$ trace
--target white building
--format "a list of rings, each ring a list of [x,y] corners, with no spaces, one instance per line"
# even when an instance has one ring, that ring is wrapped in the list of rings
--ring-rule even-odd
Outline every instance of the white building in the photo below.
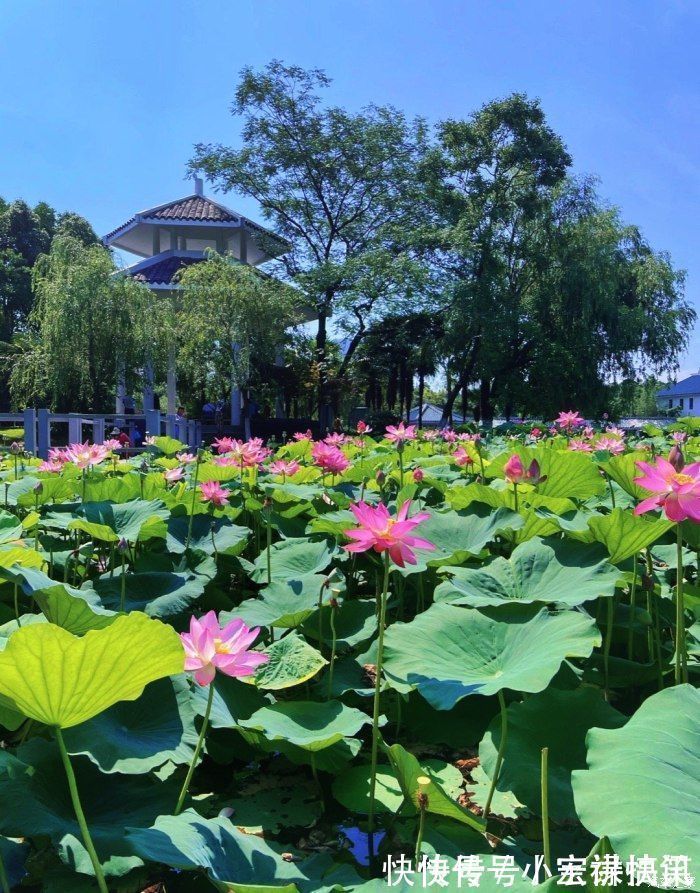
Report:
[[[657,401],[660,409],[666,412],[674,411],[681,416],[689,416],[700,415],[700,369],[697,373],[657,393]]]

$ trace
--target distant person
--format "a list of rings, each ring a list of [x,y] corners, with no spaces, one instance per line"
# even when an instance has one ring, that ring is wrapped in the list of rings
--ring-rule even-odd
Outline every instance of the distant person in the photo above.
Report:
[[[125,449],[131,447],[131,441],[126,431],[122,429],[120,430],[117,438],[120,442],[121,448]]]
[[[223,415],[225,403],[222,399],[218,399],[215,405],[215,423],[218,435],[223,432]]]
[[[202,410],[203,418],[208,421],[210,421],[214,418],[215,412],[215,408],[214,404],[210,400],[203,405]]]
[[[186,420],[188,418],[186,409],[182,406],[178,406],[176,413],[177,418],[181,420]]]
[[[140,448],[143,436],[140,429],[136,426],[133,431],[132,439],[134,447]]]
[[[338,433],[339,434],[343,432],[343,428],[342,421],[340,417],[335,417],[333,424],[333,429],[334,433]]]

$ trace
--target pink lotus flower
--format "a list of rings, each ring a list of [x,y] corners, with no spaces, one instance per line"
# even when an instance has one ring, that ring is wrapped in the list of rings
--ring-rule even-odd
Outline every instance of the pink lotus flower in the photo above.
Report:
[[[637,515],[659,508],[663,508],[667,517],[674,522],[680,522],[689,518],[696,522],[700,522],[700,462],[692,463],[678,472],[670,462],[662,457],[657,457],[654,465],[641,461],[635,463],[643,475],[633,480],[639,486],[655,494],[639,503],[633,513]]]
[[[324,473],[336,474],[340,474],[348,468],[350,463],[346,456],[337,447],[320,442],[313,445],[312,454],[314,463],[321,468]]]
[[[585,424],[585,420],[581,417],[577,411],[572,412],[560,412],[555,422],[555,425],[564,430],[572,430]]]
[[[186,465],[196,462],[197,457],[193,454],[188,452],[182,452],[176,455],[176,457],[181,464]]]
[[[457,439],[457,434],[453,430],[449,428],[445,428],[440,432],[443,440],[448,443],[454,443]]]
[[[403,421],[397,426],[387,426],[386,431],[385,438],[395,444],[398,448],[402,447],[405,442],[416,439],[416,426],[412,425],[404,426]]]
[[[120,441],[116,438],[111,438],[104,440],[102,446],[111,452],[118,449],[122,446]]]
[[[305,432],[296,432],[293,436],[294,440],[299,441],[306,440],[313,441],[313,432],[309,429]]]
[[[434,429],[427,429],[422,432],[422,439],[429,442],[433,441],[437,439],[439,435],[438,431]]]
[[[200,484],[201,496],[202,502],[208,502],[213,506],[222,507],[228,505],[228,500],[229,492],[222,487],[217,481],[210,481]]]
[[[686,442],[687,438],[687,433],[682,431],[676,431],[671,434],[671,436],[674,442],[678,444],[682,444]]]
[[[571,440],[568,445],[568,449],[572,451],[587,452],[593,452],[593,448],[592,443],[581,440]]]
[[[373,429],[367,423],[362,420],[360,420],[357,424],[356,430],[358,434],[363,435],[369,434]]]
[[[90,445],[87,441],[82,444],[71,444],[66,450],[66,455],[69,461],[76,465],[79,469],[85,469],[90,466],[98,464],[108,457],[109,451],[102,445]]]
[[[231,677],[243,677],[253,675],[258,667],[270,660],[267,654],[247,650],[259,634],[259,628],[249,629],[241,619],[235,619],[222,628],[213,610],[200,619],[191,616],[189,633],[179,634],[185,650],[185,671],[194,671],[194,678],[200,686],[209,685],[215,677],[217,670]]]
[[[530,435],[532,438],[537,439],[542,436],[542,432],[540,428],[536,427],[531,430]]]
[[[337,446],[341,446],[347,442],[348,438],[344,434],[337,432],[331,432],[323,439],[326,444]]]
[[[166,482],[170,483],[174,483],[180,481],[184,476],[184,469],[178,466],[174,468],[166,470],[163,474]]]
[[[44,461],[39,465],[37,470],[40,472],[53,473],[59,473],[63,470],[64,464],[63,462],[48,460],[49,461]]]
[[[53,448],[50,448],[48,452],[48,462],[55,462],[65,464],[70,461],[70,460],[67,454],[67,448],[62,448],[57,447]]]
[[[618,426],[612,425],[608,425],[605,430],[607,434],[611,436],[620,438],[624,438],[626,432]]]
[[[289,461],[277,460],[269,464],[266,469],[271,473],[286,476],[292,476],[300,470],[300,464],[294,460]]]
[[[618,455],[625,452],[625,443],[620,439],[615,437],[601,436],[595,442],[595,450],[604,450],[614,455]]]
[[[213,464],[219,467],[239,467],[240,464],[235,457],[228,455],[220,455],[212,458],[212,464]]]
[[[419,484],[424,480],[424,471],[420,468],[415,468],[413,471],[413,479],[414,483]]]
[[[226,437],[217,438],[211,443],[216,449],[219,454],[230,452],[234,449],[234,445],[240,442],[230,437],[226,436]]]
[[[452,455],[456,462],[460,467],[469,466],[474,464],[474,460],[467,452],[464,447],[459,447]]]
[[[546,476],[541,476],[539,464],[534,458],[526,470],[521,459],[518,454],[513,454],[505,464],[503,469],[505,478],[513,484],[529,483],[535,485],[546,480]]]
[[[411,501],[407,500],[400,508],[395,518],[391,517],[386,506],[380,502],[375,508],[363,502],[349,506],[361,526],[343,532],[352,542],[344,547],[347,552],[364,552],[371,549],[379,553],[387,552],[391,560],[400,567],[418,563],[415,554],[412,550],[416,548],[431,551],[435,549],[434,544],[410,534],[416,527],[431,516],[425,512],[420,512],[411,518],[408,517]]]

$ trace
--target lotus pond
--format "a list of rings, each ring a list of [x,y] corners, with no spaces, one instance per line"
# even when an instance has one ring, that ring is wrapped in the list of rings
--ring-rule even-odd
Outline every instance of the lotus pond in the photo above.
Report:
[[[586,428],[574,413],[563,413],[553,427],[488,435],[420,432],[402,427],[331,436],[319,444],[306,435],[281,446],[221,440],[193,455],[171,438],[154,438],[139,457],[121,459],[114,443],[53,450],[47,462],[26,456],[16,444],[2,455],[0,473],[0,889],[54,893],[218,891],[306,893],[424,889],[697,888],[700,871],[700,696],[697,689],[700,642],[700,418],[630,434]]]

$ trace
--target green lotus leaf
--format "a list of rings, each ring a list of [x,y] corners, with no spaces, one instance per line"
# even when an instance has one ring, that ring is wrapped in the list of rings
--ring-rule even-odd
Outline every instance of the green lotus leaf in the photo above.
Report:
[[[271,580],[279,580],[298,579],[311,574],[319,573],[329,566],[333,555],[333,548],[325,538],[314,540],[306,538],[291,538],[274,543],[270,550]],[[254,568],[250,576],[255,582],[262,583],[267,581],[267,551],[263,549],[254,563]]]
[[[277,893],[295,893],[309,883],[310,878],[304,871],[304,863],[285,861],[273,846],[257,836],[241,832],[226,818],[205,819],[191,809],[178,816],[160,816],[150,828],[127,828],[127,837],[134,851],[145,860],[167,865],[180,871],[194,871],[204,869],[220,890],[234,889],[242,893],[266,893],[273,890]]]
[[[544,689],[566,658],[588,656],[602,638],[592,618],[572,610],[554,614],[542,609],[535,615],[525,612],[512,613],[507,619],[497,620],[476,609],[466,609],[438,602],[409,623],[394,623],[387,630],[385,636],[384,671],[389,681],[416,688],[435,709],[449,710],[460,700],[470,694],[492,695],[505,688],[523,692],[536,692]]]
[[[564,540],[535,538],[515,548],[509,560],[498,556],[481,568],[454,568],[452,579],[442,583],[435,589],[435,600],[476,607],[494,606],[515,602],[523,603],[544,602],[574,606],[601,596],[612,597],[620,572],[606,561],[602,549]]]
[[[268,741],[284,741],[313,752],[322,750],[345,738],[353,737],[366,724],[370,723],[370,717],[361,711],[347,706],[338,701],[331,700],[323,702],[303,701],[282,702],[261,708],[248,719],[239,722],[239,727],[260,731]]]
[[[168,436],[154,436],[152,443],[148,445],[166,456],[171,456],[188,449],[187,445],[175,438]]]
[[[586,752],[585,739],[590,728],[619,728],[627,718],[604,701],[600,692],[593,688],[583,687],[572,691],[550,688],[523,701],[510,704],[507,710],[508,722],[508,738],[497,786],[498,791],[512,791],[519,801],[536,814],[540,814],[541,802],[540,768],[542,747],[548,747],[548,770],[549,814],[554,821],[577,820],[570,778],[573,770],[585,767]],[[480,764],[488,776],[493,777],[500,738],[500,718],[495,718],[489,727],[479,749]]]
[[[160,500],[147,501],[138,499],[129,502],[118,504],[107,502],[84,502],[77,511],[78,517],[69,522],[69,529],[81,529],[94,539],[109,542],[117,542],[122,538],[132,544],[138,540],[144,526],[153,519],[165,519],[169,517],[170,512]]]
[[[13,514],[4,510],[0,510],[0,543],[3,544],[20,539],[23,537],[23,526],[21,521]]]
[[[105,773],[141,774],[163,765],[167,761],[176,764],[190,763],[198,737],[194,722],[195,715],[186,678],[182,677],[160,679],[148,685],[141,696],[133,702],[119,702],[87,722],[66,730],[64,738],[68,752],[76,755],[85,754]]]
[[[603,463],[603,467],[608,476],[628,494],[638,501],[650,496],[649,492],[633,482],[635,477],[641,477],[641,472],[636,465],[636,461],[650,461],[650,456],[648,452],[637,451],[612,457],[607,461]]]
[[[429,766],[420,764],[416,758],[398,743],[385,749],[402,791],[405,803],[414,813],[418,811],[418,795],[421,790],[428,795],[427,811],[432,814],[455,820],[478,830],[485,829],[485,821],[475,816],[449,796],[438,781],[432,774]],[[426,777],[430,778],[430,784],[425,784],[421,779]]]
[[[5,546],[0,548],[0,575],[7,579],[7,575],[4,572],[16,565],[26,567],[40,568],[46,564],[46,559],[38,552],[33,549],[19,546]]]
[[[11,837],[46,835],[57,845],[60,857],[76,871],[91,875],[93,871],[71,803],[66,778],[57,745],[53,741],[36,737],[20,747],[14,755],[0,749],[0,797],[3,803],[12,803],[12,808],[0,810],[0,832]],[[175,782],[160,782],[148,776],[126,778],[118,775],[105,775],[85,757],[72,760],[82,804],[89,821],[90,832],[98,854],[108,873],[120,873],[141,863],[125,839],[124,818],[124,804],[128,803],[129,822],[148,827],[161,813],[171,810],[177,798],[178,786]]]
[[[336,646],[338,653],[347,651],[357,645],[366,641],[375,635],[378,627],[375,599],[358,599],[354,598],[343,600],[336,612],[334,621]],[[322,612],[323,618],[321,627],[318,613],[312,615],[304,622],[303,631],[306,635],[318,640],[321,635],[324,644],[331,648],[333,639],[330,621],[330,609],[326,607]]]
[[[539,464],[541,474],[547,478],[537,486],[537,492],[543,496],[585,499],[603,492],[605,484],[599,473],[596,465],[587,455],[572,451],[551,448],[527,447],[516,443],[506,451],[498,455],[488,466],[486,471],[487,477],[502,477],[504,465],[513,453],[518,453],[527,467],[534,458]]]
[[[288,766],[284,766],[284,774],[259,773],[240,789],[236,797],[222,800],[233,812],[232,818],[237,828],[245,828],[248,833],[259,833],[263,831],[278,833],[283,829],[299,827],[309,827],[318,820],[319,808],[318,788],[304,773],[291,774]]]
[[[90,588],[79,590],[51,578],[38,569],[17,567],[11,570],[26,594],[33,597],[48,621],[57,625],[76,635],[81,635],[92,629],[101,629],[110,625],[119,615],[102,607],[98,595]]]
[[[235,728],[242,719],[247,719],[257,710],[268,702],[265,695],[254,686],[243,682],[238,679],[218,673],[213,684],[215,689],[210,716],[210,725],[214,728]],[[195,685],[191,695],[192,704],[197,715],[204,717],[209,693],[209,687]]]
[[[240,618],[249,626],[267,626],[281,628],[294,628],[301,624],[319,608],[319,599],[326,577],[319,574],[310,574],[296,579],[275,580],[261,591],[259,598],[245,600],[236,608],[229,612],[224,613],[221,622],[228,622],[235,618]],[[328,595],[324,590],[326,600]]]
[[[416,534],[430,542],[436,547],[433,551],[419,551],[418,555],[419,561],[417,565],[408,567],[405,572],[414,573],[424,569],[426,564],[432,566],[461,563],[471,556],[479,554],[498,534],[507,529],[514,530],[523,525],[523,519],[514,512],[501,507],[494,512],[473,509],[469,512],[432,512],[429,518],[417,528]]]
[[[203,594],[207,579],[202,575],[189,571],[180,573],[148,571],[126,574],[125,589],[125,611],[141,611],[153,618],[169,618],[190,609],[193,603]],[[105,606],[114,610],[120,610],[122,578],[120,568],[111,576],[107,574],[92,583]]]
[[[691,871],[700,864],[700,836],[697,832],[700,797],[700,692],[686,684],[663,690],[649,697],[621,729],[591,729],[586,740],[588,768],[575,771],[572,778],[576,810],[584,826],[595,835],[608,838],[616,852],[625,860],[631,856],[647,854],[661,861],[664,855],[684,855],[690,858]]]
[[[137,699],[147,684],[162,677],[182,673],[184,663],[184,650],[177,633],[170,627],[139,613],[119,617],[107,628],[89,631],[80,638],[55,625],[38,623],[19,629],[11,636],[5,649],[0,655],[0,694],[9,706],[44,724],[67,728],[86,721],[119,701]]]
[[[332,787],[334,797],[351,812],[359,814],[367,814],[369,809],[369,794],[371,766],[366,763],[353,766],[347,769],[334,780]],[[375,811],[394,814],[405,804],[405,798],[401,786],[391,765],[379,765],[377,772],[377,782],[375,792]],[[430,773],[430,779],[440,785],[452,800],[458,799],[463,783],[462,773],[454,766],[439,760],[429,759],[421,762],[421,771],[425,774]],[[416,811],[407,803],[408,812]]]
[[[260,689],[277,690],[288,688],[305,682],[312,678],[328,663],[321,653],[308,644],[304,639],[293,632],[266,648],[265,652],[269,657],[269,661],[259,667],[255,676],[255,683]]]
[[[210,555],[219,554],[238,555],[243,550],[250,535],[250,530],[246,527],[235,525],[227,517],[213,518],[207,515],[195,515],[192,519],[192,525],[189,549],[205,552]],[[166,548],[173,554],[184,553],[187,541],[189,524],[189,516],[175,516],[168,520],[167,527]]]
[[[620,508],[615,508],[609,515],[593,517],[589,522],[590,528],[597,540],[605,545],[610,555],[610,561],[615,564],[621,563],[655,542],[675,525],[665,518],[651,519],[635,515]]]

